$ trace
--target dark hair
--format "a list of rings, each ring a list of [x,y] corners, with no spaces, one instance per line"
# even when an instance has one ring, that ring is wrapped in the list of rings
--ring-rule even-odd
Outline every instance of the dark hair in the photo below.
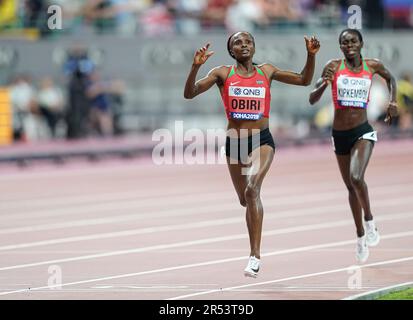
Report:
[[[230,56],[234,59],[235,59],[235,58],[231,51],[230,44],[232,37],[236,34],[241,32],[235,32],[234,33],[230,35],[227,41],[227,49]],[[251,33],[244,31],[241,33],[244,33],[248,34],[251,38],[254,44],[255,47],[255,40]]]
[[[339,40],[338,38],[340,45],[341,43],[341,39],[343,35],[345,32],[349,32],[353,33],[357,35],[360,42],[363,42],[363,38],[361,33],[358,29],[354,29],[349,28],[345,29],[340,33],[339,38]]]

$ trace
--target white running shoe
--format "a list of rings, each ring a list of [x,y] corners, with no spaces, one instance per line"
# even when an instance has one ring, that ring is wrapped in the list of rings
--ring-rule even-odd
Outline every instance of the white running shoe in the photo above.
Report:
[[[247,277],[251,277],[255,278],[257,277],[260,266],[260,259],[259,259],[254,256],[250,256],[249,259],[248,263],[245,269],[244,270],[244,275]]]
[[[369,250],[367,245],[366,236],[365,234],[364,236],[360,237],[357,238],[356,254],[356,258],[359,263],[361,263],[365,262],[368,258],[369,254]]]
[[[367,245],[372,247],[376,246],[379,242],[380,240],[380,236],[376,227],[375,224],[374,220],[364,222],[366,223],[366,239]]]

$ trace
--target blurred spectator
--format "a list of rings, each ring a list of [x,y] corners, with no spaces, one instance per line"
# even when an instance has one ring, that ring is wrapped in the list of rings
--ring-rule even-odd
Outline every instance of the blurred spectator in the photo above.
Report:
[[[136,11],[140,9],[139,4],[147,1],[116,0],[111,0],[112,5],[111,10],[112,8],[112,13],[114,17],[116,26],[116,30],[119,34],[128,35],[134,35],[137,27],[137,22]]]
[[[324,0],[320,1],[320,0],[317,3],[315,11],[313,13],[318,19],[321,26],[329,28],[335,27],[341,23],[340,18],[341,20],[341,12],[339,0],[328,1]],[[347,14],[347,6],[345,10]]]
[[[262,9],[266,16],[272,23],[283,22],[299,22],[304,20],[305,11],[304,9],[309,5],[308,0],[260,0],[259,2]]]
[[[363,20],[365,27],[372,29],[382,29],[385,25],[387,18],[385,10],[383,5],[383,1],[373,0],[364,0],[364,6],[362,6],[363,12],[364,13]]]
[[[377,122],[374,125],[381,129],[383,132],[390,131],[394,132],[398,130],[400,123],[400,116],[393,118],[390,126],[384,122],[387,114],[387,109],[390,99],[389,92],[385,80],[380,78],[381,79],[376,79],[371,88],[370,97],[369,108],[374,107],[375,109],[374,114],[380,113],[376,119],[372,118]]]
[[[79,73],[75,73],[71,78],[69,83],[68,90],[69,99],[68,110],[66,119],[67,125],[67,139],[73,139],[85,137],[87,133],[87,120],[89,113],[89,107],[88,100],[86,94],[87,79]]]
[[[40,113],[44,116],[47,122],[52,137],[56,137],[56,126],[59,120],[63,119],[64,103],[64,98],[60,88],[54,85],[53,81],[50,77],[46,77],[41,80],[38,95],[38,101]]]
[[[372,86],[370,92],[369,101],[369,105],[367,109],[367,114],[368,118],[373,124],[377,124],[381,126],[385,125],[380,121],[383,121],[386,114],[389,101],[389,95],[387,86],[385,80],[381,78],[375,77],[374,76]]]
[[[112,80],[110,99],[111,97],[111,104],[113,120],[113,125],[114,135],[119,135],[124,133],[124,129],[121,125],[121,118],[123,110],[124,100],[125,89],[125,85],[123,81],[119,79]]]
[[[136,30],[143,31],[145,35],[152,36],[175,33],[190,34],[197,34],[205,30],[217,29],[224,30],[227,25],[231,32],[236,29],[250,30],[254,27],[258,26],[262,28],[297,27],[303,28],[309,24],[326,28],[338,27],[343,24],[347,24],[349,16],[348,9],[351,5],[358,5],[362,10],[362,18],[363,26],[371,29],[392,28],[413,28],[413,0],[21,0],[21,5],[17,15],[21,18],[21,25],[25,27],[36,28],[44,35],[52,32],[47,28],[47,5],[54,4],[61,6],[63,13],[64,32],[70,32],[86,25],[92,25],[98,33],[112,33],[130,36],[135,34]],[[0,26],[12,23],[16,13],[16,4],[19,0],[0,0]]]
[[[48,137],[46,126],[41,116],[39,111],[35,88],[32,84],[32,81],[30,77],[26,75],[18,75],[13,81],[10,87],[10,91],[12,104],[13,122],[14,139],[18,141],[32,141],[44,139]]]
[[[0,30],[5,27],[13,25],[15,23],[17,16],[17,2],[14,0],[0,0]]]
[[[68,92],[69,98],[67,117],[67,138],[72,139],[84,137],[87,133],[88,120],[89,114],[89,101],[86,95],[86,90],[88,83],[88,78],[94,68],[94,64],[88,56],[87,50],[77,43],[71,50],[64,65],[64,73],[69,76]]]
[[[252,32],[254,31],[256,25],[263,24],[267,22],[266,17],[262,8],[259,3],[253,0],[234,0],[228,8],[225,20],[226,27],[229,32],[233,32],[241,30]]]
[[[89,58],[88,53],[86,49],[83,45],[79,44],[74,44],[72,48],[69,49],[69,53],[65,62],[63,66],[65,75],[68,76],[72,76],[76,75],[81,76],[87,76],[94,70],[94,65],[93,61]]]
[[[334,107],[333,103],[329,103],[325,105],[324,105],[317,110],[313,120],[313,124],[316,129],[317,129],[319,133],[324,134],[330,134],[332,126],[334,115]]]
[[[292,135],[295,140],[296,140],[300,143],[302,143],[302,140],[309,136],[311,128],[310,122],[306,119],[298,118],[294,120],[294,125],[292,129]]]
[[[390,19],[389,27],[396,28],[411,28],[413,25],[413,0],[383,0],[386,10]]]
[[[95,130],[100,136],[112,136],[114,132],[114,123],[113,119],[114,111],[113,106],[114,102],[113,97],[121,98],[123,91],[123,83],[119,81],[104,81],[98,71],[94,71],[90,76],[87,91],[87,95],[90,100],[90,121],[92,130]]]
[[[172,34],[175,32],[173,15],[172,17],[170,6],[169,8],[166,0],[154,0],[152,6],[143,12],[140,18],[141,29],[146,36],[156,36]]]
[[[23,23],[24,27],[29,28],[37,28],[44,24],[47,10],[46,9],[44,0],[23,0],[24,2],[24,8],[23,6],[24,14]]]
[[[208,0],[207,6],[203,14],[202,19],[203,27],[207,29],[219,27],[221,28],[225,28],[225,20],[227,13],[228,8],[234,0]]]
[[[149,0],[87,0],[83,10],[85,16],[88,21],[93,23],[99,33],[112,32],[116,31],[117,33],[127,35],[134,35],[137,25],[137,13],[150,7],[151,1]]]
[[[110,32],[115,30],[115,21],[112,10],[112,4],[113,4],[111,0],[87,0],[84,7],[84,15],[86,19],[94,25],[98,33],[103,33]]]
[[[412,129],[413,105],[413,84],[411,75],[407,73],[401,74],[401,78],[398,82],[397,87],[398,88],[397,95],[397,100],[399,105],[400,129],[403,130],[407,130]]]
[[[207,5],[207,0],[170,0],[169,5],[173,12],[176,19],[176,24],[177,32],[183,34],[197,34],[201,32],[201,20],[202,12],[206,9]]]
[[[30,110],[34,108],[36,103],[34,89],[27,83],[22,75],[17,75],[12,81],[10,85],[10,92],[12,107],[13,118],[13,122],[14,140],[25,140],[24,129],[24,124],[26,116],[30,111]]]

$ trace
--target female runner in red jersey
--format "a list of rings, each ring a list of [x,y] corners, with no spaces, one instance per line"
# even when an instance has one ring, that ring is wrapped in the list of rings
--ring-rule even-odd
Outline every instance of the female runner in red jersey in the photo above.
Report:
[[[376,132],[368,122],[367,113],[372,76],[377,74],[386,80],[390,93],[390,100],[385,121],[390,124],[393,117],[397,116],[396,89],[395,79],[378,59],[364,59],[361,55],[361,50],[363,46],[362,34],[356,29],[344,29],[339,36],[340,47],[345,59],[338,59],[330,60],[325,66],[321,77],[316,83],[315,89],[311,92],[309,100],[312,105],[318,101],[329,84],[332,84],[332,95],[335,108],[332,135],[334,149],[342,177],[349,192],[349,201],[357,232],[356,259],[360,262],[365,262],[369,254],[368,247],[377,245],[380,238],[371,212],[367,186],[364,180],[364,176],[377,136]],[[366,233],[364,229],[362,211],[364,211]]]
[[[244,271],[245,276],[256,277],[260,266],[260,249],[263,215],[263,209],[260,197],[260,191],[263,180],[273,160],[275,145],[269,129],[270,89],[271,81],[275,80],[289,84],[308,86],[311,82],[313,76],[315,64],[315,55],[319,49],[319,42],[314,36],[310,39],[305,37],[307,52],[307,62],[301,73],[280,70],[271,64],[253,65],[253,58],[255,51],[255,44],[253,36],[247,32],[237,32],[230,36],[227,43],[227,48],[230,56],[236,60],[236,66],[220,66],[213,69],[203,78],[196,82],[196,76],[199,69],[214,52],[208,50],[209,44],[196,51],[191,69],[186,82],[184,93],[184,98],[191,99],[206,91],[216,83],[220,91],[228,120],[226,144],[225,146],[228,166],[233,183],[241,205],[246,208],[246,219],[250,242],[250,256],[247,266]]]

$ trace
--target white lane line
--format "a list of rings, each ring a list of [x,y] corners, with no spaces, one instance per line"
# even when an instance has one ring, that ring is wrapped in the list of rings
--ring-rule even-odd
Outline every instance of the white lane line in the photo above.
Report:
[[[52,209],[47,201],[46,203],[47,207],[41,209],[33,208],[31,204],[27,204],[26,208],[22,208],[28,212],[16,213],[16,210],[10,210],[14,213],[7,214],[6,208],[2,208],[0,216],[2,220],[10,218],[11,220],[32,218],[37,219],[40,217],[54,217],[67,214],[74,215],[78,215],[86,213],[96,212],[100,214],[107,212],[118,211],[122,209],[132,209],[136,211],[141,208],[149,209],[153,207],[154,203],[164,205],[168,210],[173,204],[199,203],[200,201],[215,200],[237,200],[236,193],[232,191],[227,193],[228,190],[222,190],[215,192],[201,192],[201,198],[198,192],[196,197],[190,197],[189,194],[194,193],[194,189],[190,188],[186,193],[177,195],[176,194],[165,197],[166,201],[160,202],[159,196],[152,193],[152,197],[146,199],[142,199],[138,196],[127,201],[120,199],[120,201],[107,201],[108,197],[102,204],[99,196],[95,197],[90,195],[91,198],[97,200],[91,203],[81,204],[76,205],[76,197],[72,198],[68,201],[60,203],[61,205]],[[298,188],[282,188],[278,187],[266,188],[264,195],[274,193],[280,200],[289,201],[288,199]],[[336,187],[336,195],[341,194],[342,188],[337,186],[337,184],[326,183],[325,188],[329,191],[324,191],[330,193],[334,184]],[[399,187],[401,192],[407,189],[410,186],[399,184],[386,186],[388,191],[389,187],[395,188]],[[299,201],[299,196],[295,196],[292,200]],[[140,192],[136,191],[137,195]]]
[[[223,219],[207,220],[198,222],[163,226],[134,229],[114,232],[91,234],[83,236],[78,236],[61,238],[17,244],[0,246],[0,251],[12,250],[59,244],[93,240],[124,237],[142,234],[182,230],[186,230],[194,228],[203,228],[213,226],[220,226],[240,223],[244,223],[245,218],[238,217]],[[304,216],[329,212],[333,209],[339,208],[343,210],[347,207],[343,205],[339,206],[330,206],[326,208],[312,208],[308,210],[304,209],[296,210],[285,210],[284,212],[269,214],[266,215],[266,221],[278,219],[282,217]],[[408,218],[413,217],[413,213],[409,212],[404,213],[383,215],[376,217],[376,221],[384,221]],[[339,220],[335,226],[346,225],[350,224],[350,220]],[[381,207],[385,207],[385,205],[381,203]]]
[[[131,249],[119,250],[102,253],[59,259],[37,262],[4,267],[0,267],[0,271],[19,269],[59,263],[88,260],[93,259],[115,256],[139,253],[152,251],[186,247],[190,246],[237,240],[244,239],[249,236],[245,233],[240,234],[236,234],[228,236],[208,238],[199,240],[178,242],[144,247]],[[346,219],[334,222],[330,222],[307,225],[273,230],[269,231],[265,231],[262,233],[263,237],[284,234],[314,230],[328,229],[329,228],[338,226],[351,225],[353,220]],[[391,215],[390,219],[394,218],[395,215]],[[401,215],[407,214],[405,212]]]
[[[167,170],[166,166],[161,167],[153,164],[153,163],[146,164],[142,163],[134,164],[122,164],[118,164],[113,166],[113,165],[104,164],[103,166],[98,166],[86,165],[79,168],[65,168],[64,170],[38,171],[28,171],[17,173],[2,174],[0,177],[0,182],[27,180],[51,179],[62,178],[72,178],[77,179],[78,175],[83,179],[86,177],[95,177],[98,179],[104,179],[108,176],[112,176],[118,174],[119,177],[125,175],[145,173],[147,175],[142,178],[149,178],[152,172],[158,172],[162,169],[163,177],[172,178],[176,171],[177,170],[189,170],[190,168],[184,168],[182,165],[174,166],[175,170]],[[192,170],[199,174],[200,171]]]
[[[122,210],[132,211],[136,211],[144,209],[147,211],[154,206],[154,200],[138,200],[109,203],[96,203],[78,207],[69,207],[65,206],[61,208],[48,209],[37,211],[36,210],[21,214],[0,215],[2,220],[9,218],[13,220],[19,218],[26,219],[31,218],[38,219],[39,217],[60,216],[67,214],[74,214],[78,215],[86,213],[97,212],[101,214],[104,212],[118,212]],[[197,204],[204,201],[213,203],[208,208],[209,211],[211,207],[218,208],[227,200],[233,200],[228,203],[231,207],[240,208],[236,200],[236,194],[232,192],[215,192],[211,193],[203,193],[201,197],[191,197],[187,194],[179,197],[172,197],[164,202],[165,208],[158,209],[156,212],[163,211],[170,211],[174,204],[183,205],[185,204],[185,208],[176,208],[173,212],[189,211],[191,214],[194,210],[193,206],[188,208],[187,204]],[[315,202],[321,199],[307,194],[302,196],[294,195],[292,191],[283,196],[278,195],[278,188],[270,188],[266,190],[266,194],[275,193],[277,197],[271,197],[271,200],[278,200],[277,204],[303,203],[307,201]],[[342,196],[342,190],[333,191],[316,194],[319,196],[325,196],[327,200],[333,198]],[[401,186],[398,194],[406,190],[406,186]],[[160,204],[158,198],[157,205]]]
[[[172,243],[138,248],[114,251],[97,254],[88,255],[62,259],[51,260],[26,264],[17,265],[5,267],[1,267],[0,271],[19,269],[44,265],[76,261],[87,260],[105,257],[122,255],[126,254],[139,253],[157,250],[161,250],[206,244],[244,239],[249,236],[245,233],[241,233],[228,236],[216,237],[197,240]],[[315,224],[304,226],[300,226],[281,229],[263,232],[263,236],[282,234],[311,230],[329,228],[335,225],[350,224],[352,220],[342,220],[335,223],[327,223]]]
[[[144,209],[147,210],[153,207],[155,203],[159,203],[159,196],[156,198],[143,200],[138,198],[139,199],[127,200],[129,201],[122,200],[118,202],[108,202],[104,201],[103,203],[98,201],[91,203],[75,205],[68,203],[58,207],[59,208],[52,208],[48,207],[43,209],[37,210],[25,209],[29,211],[24,213],[10,214],[5,214],[1,216],[2,220],[9,218],[15,220],[20,218],[23,219],[32,218],[37,219],[41,217],[51,217],[62,216],[66,214],[75,215],[82,215],[80,214],[95,212],[101,214],[105,212],[112,212],[122,210],[140,210]],[[163,197],[162,200],[165,200],[165,209],[168,209],[172,206],[182,204],[186,202],[189,204],[195,204],[203,201],[222,200],[229,199],[232,194],[228,194],[221,192],[205,194],[205,198],[199,199],[195,197],[188,197],[188,194],[184,196],[177,196]]]
[[[153,206],[154,200],[158,200],[158,196],[152,191],[148,197],[142,197],[142,190],[135,191],[135,196],[130,192],[99,195],[90,194],[86,197],[84,194],[77,196],[46,200],[42,199],[30,201],[16,200],[12,205],[8,205],[0,201],[1,214],[2,219],[10,218],[11,219],[27,218],[28,217],[33,218],[70,214],[77,214],[117,210],[120,205],[124,208],[131,208],[135,209],[147,206]],[[193,189],[188,189],[186,193],[170,195],[168,200],[163,203],[171,202],[171,204],[177,203],[179,204],[188,201],[194,201],[187,194],[193,192]],[[398,188],[402,191],[413,187],[412,183],[400,183],[379,187],[370,187],[371,192],[379,191],[384,188],[387,190]],[[263,195],[268,194],[271,192],[277,195],[282,194],[288,195],[297,191],[297,187],[291,188],[284,188],[276,187],[274,188],[267,188],[263,191]],[[227,199],[235,199],[232,192],[218,191],[220,192],[208,193],[204,192],[203,195],[213,198],[227,197]],[[343,192],[342,184],[335,182],[317,184],[317,191],[321,188],[327,188],[330,192],[332,186],[339,192]],[[46,207],[40,208],[35,205],[37,200]],[[22,212],[16,212],[16,208],[24,211]],[[5,214],[9,211],[14,212],[11,214]],[[302,194],[305,194],[304,189]],[[50,206],[57,206],[52,208]],[[22,205],[21,207],[15,207]]]
[[[113,217],[97,218],[69,221],[62,223],[55,223],[33,226],[20,227],[4,229],[0,230],[0,234],[5,234],[34,231],[57,229],[69,227],[87,226],[97,224],[105,224],[135,220],[147,218],[181,216],[197,213],[208,213],[219,210],[234,209],[240,208],[236,201],[220,201],[219,203],[215,203],[197,208],[196,211],[193,207],[179,208],[171,209],[168,202],[168,208],[163,208],[150,213],[144,213],[123,215],[119,215],[120,211],[124,210],[131,211],[129,210],[137,211],[143,205],[126,205],[123,203],[118,203],[113,206],[96,204],[95,208],[100,214],[105,211],[114,212],[119,213]],[[309,202],[315,202],[320,201],[320,196],[324,196],[323,201],[328,198],[337,197],[341,198],[344,194],[341,190],[322,194],[317,192],[317,196],[307,193],[307,196],[296,195],[278,196],[268,196],[272,192],[276,193],[276,189],[268,189],[266,195],[269,199],[265,201],[266,209],[266,213],[270,205],[287,205],[293,203],[297,204]],[[391,203],[398,205],[401,203],[411,203],[410,198],[403,195],[403,192],[409,191],[405,185],[393,185],[391,189],[387,187],[381,187],[371,188],[369,193],[381,194],[382,192],[386,195],[393,194],[400,196],[400,198],[394,199],[386,199],[385,205]],[[208,199],[219,200],[235,200],[235,195],[227,193],[211,193]],[[76,210],[76,214],[85,213],[90,213],[91,207],[86,207]],[[36,215],[35,218],[43,216],[49,216],[49,213]],[[28,213],[21,216],[26,219],[28,218]],[[75,209],[65,208],[64,211],[69,211]],[[374,204],[380,206],[380,200]],[[153,201],[147,205],[153,207]],[[59,212],[53,211],[54,217]],[[199,203],[203,198],[199,199],[195,197]],[[178,204],[186,201],[183,199]],[[12,216],[11,217],[16,218],[19,216]]]
[[[138,214],[120,215],[113,217],[69,221],[61,223],[55,223],[33,226],[13,228],[0,230],[0,234],[10,234],[24,232],[30,232],[60,229],[85,226],[111,224],[137,220],[158,218],[175,216],[174,217],[214,212],[226,210],[237,210],[239,206],[234,203],[225,203],[217,205],[204,206],[193,212],[193,209],[169,210],[159,213],[148,213]],[[272,213],[267,213],[274,207],[279,207],[278,199],[270,198],[266,203],[266,220],[274,215],[280,218],[284,217],[303,216],[309,215],[315,213],[323,213],[331,211],[332,212],[347,209],[347,204],[336,205],[332,206],[320,206],[316,208],[282,210]],[[375,201],[375,205],[380,208],[394,205],[407,204],[413,203],[410,199],[411,198],[403,196],[400,198],[396,198],[380,200]]]
[[[220,205],[216,204],[208,205],[203,205],[198,208],[192,207],[171,209],[165,208],[167,209],[157,210],[152,212],[144,211],[149,213],[122,214],[124,215],[119,214],[123,208],[119,208],[116,210],[109,210],[113,214],[106,217],[100,218],[82,219],[69,221],[58,223],[51,223],[32,226],[19,227],[4,229],[0,230],[0,234],[7,234],[24,232],[39,231],[58,229],[84,226],[119,223],[129,221],[167,217],[176,217],[215,212],[221,212],[227,210],[235,210],[240,208],[235,202],[226,203],[228,202],[224,202]],[[138,210],[131,209],[125,211],[136,211]]]
[[[413,282],[404,282],[406,283],[402,283],[386,287],[376,289],[347,297],[342,299],[343,300],[355,300],[361,297],[369,295],[373,295],[373,294],[382,292],[384,295],[393,291],[393,289],[399,290],[403,290],[405,289],[413,286]]]
[[[1,251],[43,246],[48,245],[67,243],[92,240],[113,238],[124,237],[141,234],[145,234],[161,232],[181,230],[186,230],[194,228],[200,228],[238,223],[245,220],[241,218],[228,218],[224,219],[209,220],[192,223],[151,227],[127,230],[117,232],[101,233],[87,235],[53,239],[48,240],[25,243],[4,246],[0,246],[0,251]]]
[[[3,193],[2,197],[4,198],[0,203],[0,208],[3,211],[9,210],[26,209],[28,205],[32,210],[37,207],[48,206],[61,206],[77,204],[84,204],[104,201],[105,202],[128,199],[138,199],[157,198],[155,190],[145,188],[147,189],[141,190],[115,192],[111,192],[103,191],[96,194],[90,193],[85,194],[61,195],[55,195],[47,197],[41,196],[28,199],[14,198],[16,199],[5,199]],[[174,194],[170,196],[185,196],[189,192],[193,191],[192,187],[188,185],[185,185],[176,190],[173,190]],[[288,175],[288,179],[294,179],[294,175],[301,178],[310,174],[312,178],[313,175],[321,176],[319,174],[326,175],[326,171],[320,172],[312,172],[293,173]],[[340,182],[333,179],[329,182],[321,182],[317,184],[318,188],[328,187],[332,185],[341,186]],[[308,179],[299,185],[301,186],[310,185],[314,179]],[[283,193],[285,189],[279,188],[278,192]],[[278,177],[280,173],[278,172],[277,179],[281,177]],[[207,174],[210,178],[210,173]],[[290,192],[287,189],[286,192]]]
[[[159,199],[159,195],[153,192],[148,193],[148,190],[133,190],[135,191],[112,192],[107,192],[95,194],[84,194],[74,195],[56,196],[51,198],[21,199],[15,199],[11,201],[2,201],[0,204],[0,209],[4,210],[3,212],[7,210],[27,209],[27,205],[32,210],[37,206],[56,206],[92,204],[96,202],[110,202],[130,200],[154,200]],[[193,186],[188,185],[184,185],[177,190],[173,190],[174,194],[169,194],[165,197],[173,199],[178,197],[182,199],[188,199],[188,192],[193,192],[194,190]],[[316,185],[319,188],[327,188],[329,191],[332,186],[343,187],[336,182],[322,182]],[[297,187],[293,188],[278,188],[277,193],[288,194],[297,189]],[[218,185],[215,192],[205,192],[201,194],[213,194],[218,195],[228,190],[223,188],[220,190]],[[304,185],[312,185],[312,180],[306,184],[301,184],[304,190]]]
[[[237,290],[242,288],[246,288],[263,285],[276,283],[294,280],[313,277],[329,274],[347,271],[349,270],[349,266],[345,268],[341,268],[319,272],[295,276],[279,279],[260,282],[244,285],[230,287],[211,290],[200,292],[184,295],[169,298],[164,300],[176,300],[188,298],[220,292]],[[359,265],[360,268],[374,267],[378,266],[391,264],[409,261],[413,261],[413,256],[397,259],[382,261],[363,265]]]
[[[176,266],[133,273],[124,274],[104,277],[92,279],[77,281],[55,285],[47,286],[35,287],[28,289],[22,289],[5,292],[1,292],[0,296],[25,292],[30,292],[43,289],[51,289],[57,287],[62,287],[87,283],[131,277],[152,274],[199,267],[225,263],[243,260],[247,259],[247,256],[241,256],[225,259],[215,260],[198,263],[189,264]],[[299,247],[283,250],[279,250],[262,254],[262,256],[273,256],[307,251],[321,249],[343,246],[356,243],[354,239],[350,240],[341,241],[330,243]],[[412,236],[413,235],[413,231],[411,232],[403,232],[384,235],[383,234],[382,239],[393,239]],[[408,258],[398,259],[397,262],[413,260],[413,256]],[[196,295],[205,294],[207,293],[199,293]],[[347,268],[343,268],[343,270],[348,270],[348,266]],[[376,263],[370,265],[380,265]],[[243,285],[238,288],[244,287]],[[395,259],[390,261],[396,261]]]
[[[128,174],[138,174],[142,172],[147,175],[142,178],[149,178],[151,173],[160,171],[163,173],[162,177],[172,178],[176,179],[175,175],[177,170],[183,173],[188,172],[190,169],[192,174],[205,174],[205,170],[193,169],[189,166],[177,165],[169,165],[159,166],[151,163],[151,164],[126,165],[108,166],[101,167],[87,166],[81,168],[69,169],[59,171],[45,172],[30,172],[18,173],[2,174],[0,177],[0,182],[27,180],[36,180],[44,178],[49,179],[53,179],[65,177],[75,178],[79,175],[82,179],[86,176],[95,177],[99,179],[103,179],[107,176],[114,175],[115,173],[123,175]],[[295,162],[299,162],[308,159],[312,159],[316,158],[331,164],[329,156],[314,157],[319,155],[312,153],[310,157],[302,156],[296,161],[293,159],[288,159],[288,163],[284,162],[279,158],[280,165],[287,166]],[[226,163],[214,165],[215,166],[226,166]],[[331,168],[335,167],[332,164]]]
[[[141,198],[156,195],[157,188],[151,186],[162,185],[176,185],[176,170],[167,170],[159,171],[159,166],[155,166],[153,173],[142,170],[131,171],[123,176],[118,177],[123,183],[125,179],[129,179],[127,183],[131,188],[135,189],[137,194],[139,193]],[[38,198],[47,202],[49,200],[53,202],[55,198],[67,198],[67,195],[62,197],[61,193],[49,193],[46,197],[43,193],[37,196],[32,192],[30,198],[21,199],[21,196],[15,196],[15,192],[11,192],[12,198],[8,192],[11,184],[7,184],[9,188],[0,193],[3,199],[0,205],[8,205],[14,207],[14,203],[17,201],[30,206],[32,200],[35,204]],[[314,170],[300,173],[292,172],[288,172],[288,180],[298,176],[302,179],[304,177],[311,181],[315,178],[325,177],[322,181],[328,180],[334,175],[335,171],[332,165],[331,170],[327,171],[325,165],[322,170],[316,171]],[[194,170],[190,171],[190,167],[186,167],[179,172],[188,175],[193,179],[201,180],[214,178],[217,179],[222,173],[221,169],[211,172],[207,170]],[[112,171],[106,176],[100,176],[93,180],[103,190],[95,189],[93,190],[98,193],[108,193],[106,185],[110,186],[117,180],[113,181],[114,172]],[[139,185],[131,183],[130,179],[135,178],[140,182],[150,179],[150,185],[146,188],[138,188]],[[66,185],[69,183],[67,190],[71,192],[75,190],[73,185],[76,181],[67,180]],[[183,192],[180,191],[181,195],[185,195],[185,190],[191,191],[189,183],[182,186]],[[281,172],[278,178],[281,180],[286,177]],[[50,181],[45,181],[42,183],[46,184]],[[87,183],[92,183],[88,179]],[[63,186],[58,186],[60,190]],[[174,188],[174,193],[178,189]],[[84,190],[80,193],[85,194]],[[145,178],[142,174],[147,175]],[[10,183],[18,182],[17,180]],[[1,183],[1,175],[0,180]]]
[[[15,200],[15,202],[0,204],[0,208],[3,212],[8,211],[16,212],[16,210],[25,210],[30,209],[32,214],[43,211],[40,209],[51,209],[50,207],[56,207],[52,209],[60,209],[63,206],[67,206],[69,205],[74,208],[89,205],[93,205],[97,203],[102,203],[107,204],[119,202],[142,202],[146,204],[158,199],[160,197],[154,192],[147,194],[143,193],[142,190],[135,190],[133,191],[115,192],[91,194],[83,194],[70,196],[58,197],[50,199],[23,200]],[[171,201],[176,201],[184,199],[187,199],[188,192],[193,191],[193,187],[188,186],[179,189],[180,193],[172,193],[165,195],[165,198]],[[222,194],[225,190],[218,190],[214,192],[203,192],[207,196],[216,196]]]

